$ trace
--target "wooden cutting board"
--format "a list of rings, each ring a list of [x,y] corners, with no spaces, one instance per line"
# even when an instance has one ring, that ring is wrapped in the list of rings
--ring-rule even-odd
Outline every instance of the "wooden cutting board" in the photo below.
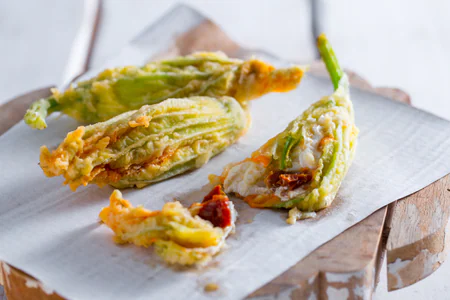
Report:
[[[248,298],[278,298],[307,299],[314,296],[318,299],[333,299],[339,296],[350,299],[370,299],[377,280],[387,244],[388,284],[390,290],[402,288],[420,280],[435,271],[445,259],[450,240],[447,226],[450,209],[450,176],[447,176],[418,192],[381,209],[320,247],[282,274],[248,296]],[[227,37],[225,33],[212,22],[206,21],[196,28],[177,38],[174,47],[158,56],[184,55],[197,50],[215,51],[220,50],[233,57],[238,54],[240,47]],[[49,299],[54,300],[63,298],[42,283],[23,272],[2,262],[0,281],[4,286],[8,300],[25,299]],[[49,88],[44,88],[19,97],[0,107],[0,135],[20,120],[29,104],[34,100],[49,95]],[[399,89],[387,88],[374,88],[366,81],[351,71],[347,71],[352,86],[382,95],[396,101],[410,103],[408,95]],[[318,76],[328,76],[321,63],[313,63],[310,72]]]

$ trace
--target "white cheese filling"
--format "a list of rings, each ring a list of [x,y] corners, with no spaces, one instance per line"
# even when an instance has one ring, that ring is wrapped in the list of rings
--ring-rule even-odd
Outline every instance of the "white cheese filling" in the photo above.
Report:
[[[226,193],[230,193],[231,192],[236,193],[244,197],[255,194],[263,194],[269,192],[263,181],[263,176],[266,168],[262,165],[251,161],[245,161],[234,166],[229,171],[223,185]]]
[[[279,197],[283,201],[287,201],[306,192],[302,187],[296,189],[291,191],[287,191],[287,187],[278,187],[274,191],[266,187],[263,176],[266,170],[263,165],[250,161],[245,161],[236,165],[230,169],[224,181],[224,188],[227,193],[231,192],[236,193],[244,197],[251,195],[273,194]],[[306,132],[303,142],[291,150],[290,157],[291,155],[292,166],[286,171],[291,172],[295,172],[305,168],[313,170],[317,168],[322,152],[320,148],[320,144],[328,131],[334,131],[335,127],[333,120],[336,116],[335,111],[329,111],[316,119],[312,117],[308,118],[307,123],[304,128],[310,128],[309,132]]]

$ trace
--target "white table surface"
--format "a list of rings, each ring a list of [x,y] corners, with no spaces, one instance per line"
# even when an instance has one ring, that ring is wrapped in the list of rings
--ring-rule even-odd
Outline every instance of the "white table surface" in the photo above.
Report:
[[[414,105],[450,120],[450,12],[450,1],[443,0],[393,1],[386,0],[372,1],[350,0],[317,0],[320,11],[319,29],[327,33],[342,65],[359,73],[375,86],[399,87],[410,94]],[[82,0],[42,0],[14,1],[0,0],[0,64],[3,69],[0,73],[0,104],[30,90],[51,84],[58,84],[62,79],[71,46],[82,16]],[[281,57],[306,63],[314,59],[315,51],[312,42],[310,0],[271,0],[223,1],[192,0],[184,2],[196,8],[213,19],[237,42],[248,47],[263,48]],[[110,56],[116,54],[134,35],[168,11],[179,1],[171,0],[131,1],[105,0],[100,30],[92,61],[93,66],[100,64]],[[380,281],[374,299],[448,299],[450,291],[450,263],[447,262],[431,276],[412,286],[398,291],[387,293],[386,268],[381,271]],[[0,300],[3,294],[0,286]]]

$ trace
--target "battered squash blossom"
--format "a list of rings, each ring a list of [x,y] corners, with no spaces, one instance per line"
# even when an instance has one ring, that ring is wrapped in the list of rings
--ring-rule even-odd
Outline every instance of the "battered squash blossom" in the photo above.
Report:
[[[50,177],[63,175],[66,182],[74,191],[78,186],[94,183],[100,186],[107,184],[120,188],[136,186],[140,188],[202,166],[213,156],[217,154],[236,141],[245,131],[249,123],[246,112],[237,101],[230,97],[213,98],[207,97],[193,97],[180,99],[169,99],[157,104],[143,106],[139,110],[126,112],[107,121],[85,127],[81,126],[69,133],[65,139],[55,150],[51,151],[45,146],[41,146],[40,165],[45,174]]]
[[[51,97],[34,102],[24,115],[24,122],[33,128],[42,129],[47,127],[45,119],[50,114],[54,112],[61,112],[81,121],[89,123],[102,122],[127,111],[139,109],[142,105],[156,104],[166,99],[196,96],[208,96],[212,97],[231,96],[245,106],[247,101],[261,96],[270,92],[284,92],[294,89],[299,83],[303,75],[303,70],[297,66],[284,69],[276,69],[272,66],[256,59],[245,61],[229,58],[225,55],[220,53],[196,53],[185,57],[181,57],[150,63],[142,67],[130,66],[106,70],[89,80],[81,82],[63,92],[53,89]]]
[[[154,246],[155,252],[169,264],[192,265],[204,265],[225,246],[225,238],[234,231],[237,214],[232,203],[222,190],[220,186],[216,186],[204,199],[201,203],[194,203],[190,208],[185,208],[178,202],[170,202],[165,204],[161,211],[150,211],[141,206],[133,207],[129,201],[123,199],[121,192],[115,189],[110,198],[110,205],[102,209],[99,216],[103,223],[112,229],[115,233],[114,240],[118,243],[133,243],[138,246]]]
[[[333,51],[325,36],[321,35],[318,39],[318,48],[326,65],[335,88],[335,92],[313,104],[301,115],[290,123],[286,129],[270,140],[248,158],[241,162],[231,164],[226,167],[222,175],[218,178],[223,185],[226,193],[232,192],[242,198],[253,207],[291,208],[289,215],[288,223],[294,223],[296,219],[313,216],[312,212],[325,208],[331,204],[345,176],[354,155],[358,131],[354,123],[354,111],[349,95],[349,86],[347,77],[340,68]]]

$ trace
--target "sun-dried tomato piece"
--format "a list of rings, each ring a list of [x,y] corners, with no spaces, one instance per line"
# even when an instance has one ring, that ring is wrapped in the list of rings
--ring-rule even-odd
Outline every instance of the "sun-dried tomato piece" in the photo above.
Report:
[[[279,187],[280,185],[278,184],[279,178],[279,177],[281,173],[280,171],[271,171],[264,181],[267,187],[271,188],[274,187]]]
[[[222,188],[219,184],[218,186],[214,187],[212,191],[206,196],[201,204],[202,207],[200,209],[198,215],[200,217],[211,222],[215,227],[219,227],[223,228],[232,225],[232,213],[229,204],[229,199],[225,193],[223,192]]]
[[[294,190],[296,189],[302,185],[311,181],[312,180],[312,176],[311,172],[305,172],[303,173],[284,174],[280,174],[278,183],[282,186],[284,186],[288,187],[288,190]]]
[[[212,196],[222,195],[226,197],[227,197],[224,191],[223,190],[221,185],[217,185],[205,196],[202,202],[202,203],[210,200],[214,197]]]
[[[292,190],[296,189],[302,185],[311,181],[312,179],[312,174],[311,170],[305,168],[300,170],[300,172],[290,173],[282,173],[279,171],[273,171],[269,173],[265,180],[266,185],[270,188],[276,187],[280,187],[280,186],[289,188],[287,190]]]

